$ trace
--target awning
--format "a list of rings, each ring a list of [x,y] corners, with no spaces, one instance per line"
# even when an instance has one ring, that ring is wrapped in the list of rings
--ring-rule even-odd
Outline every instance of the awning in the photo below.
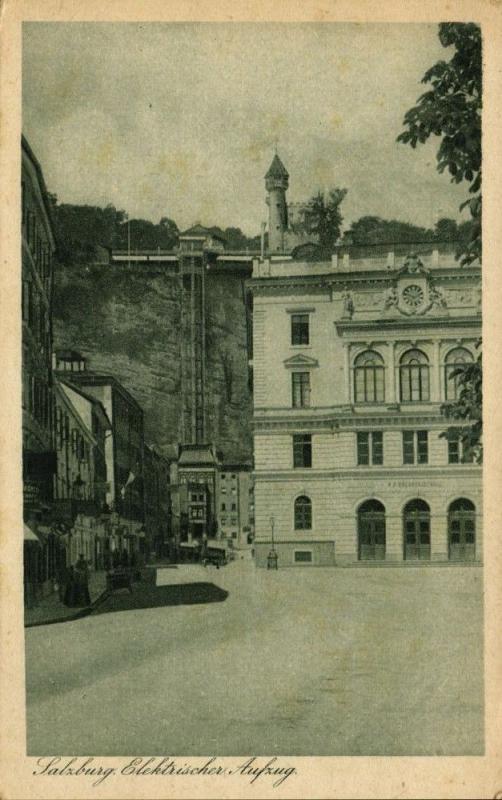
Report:
[[[38,535],[42,534],[42,536],[46,537],[49,535],[61,536],[66,534],[66,531],[59,526],[54,524],[50,526],[44,525],[38,525],[37,530]]]
[[[39,546],[42,546],[40,540],[33,530],[24,522],[24,541],[36,542]]]

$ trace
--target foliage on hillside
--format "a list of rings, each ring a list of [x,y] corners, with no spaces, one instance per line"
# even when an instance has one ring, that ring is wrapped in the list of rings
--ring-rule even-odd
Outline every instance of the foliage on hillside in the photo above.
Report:
[[[396,220],[385,220],[376,216],[363,216],[351,225],[345,235],[349,239],[356,245],[366,245],[396,243],[419,243],[436,241],[457,243],[459,248],[464,248],[470,239],[472,224],[470,220],[458,224],[454,219],[444,218],[439,219],[434,228],[426,228]]]

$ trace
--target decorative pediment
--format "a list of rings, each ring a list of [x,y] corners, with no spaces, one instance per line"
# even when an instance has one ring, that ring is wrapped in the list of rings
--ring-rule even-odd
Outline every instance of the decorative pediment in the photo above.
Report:
[[[283,361],[285,368],[313,368],[319,366],[319,361],[307,355],[299,353]]]
[[[424,268],[422,263],[416,255],[412,254],[406,259],[405,264],[399,272],[396,281],[385,291],[382,310],[384,317],[393,314],[408,316],[422,316],[431,311],[439,311],[443,315],[447,315],[447,303],[442,291],[436,286],[429,271]]]
[[[416,274],[426,275],[430,274],[430,271],[424,267],[424,265],[422,261],[416,253],[410,253],[406,258],[402,267],[399,271],[399,275],[418,275]]]

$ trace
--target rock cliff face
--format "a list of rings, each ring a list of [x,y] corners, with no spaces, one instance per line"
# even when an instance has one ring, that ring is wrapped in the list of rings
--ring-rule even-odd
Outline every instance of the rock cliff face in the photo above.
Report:
[[[145,410],[145,441],[157,445],[162,452],[169,454],[171,445],[179,441],[180,399],[180,296],[178,278],[158,269],[147,271],[142,266],[129,268],[122,265],[59,266],[56,276],[54,302],[54,347],[76,349],[89,359],[89,369],[113,374],[130,391]],[[207,441],[213,442],[226,461],[250,460],[252,455],[251,434],[252,401],[248,378],[247,331],[243,276],[208,272],[206,278],[206,375]]]

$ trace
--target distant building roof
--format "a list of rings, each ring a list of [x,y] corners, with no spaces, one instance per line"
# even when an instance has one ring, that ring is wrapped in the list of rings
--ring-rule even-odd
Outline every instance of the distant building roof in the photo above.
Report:
[[[86,360],[83,355],[77,351],[70,349],[56,349],[55,353],[56,359],[76,361],[77,360],[82,361]]]
[[[89,370],[82,370],[84,371],[70,373],[72,382],[76,382],[80,385],[87,386],[103,386],[110,385],[115,388],[143,414],[142,407],[130,392],[114,376],[101,373],[96,373]],[[58,378],[68,378],[68,372],[56,371]]]
[[[216,466],[216,460],[214,455],[210,446],[201,444],[202,445],[183,445],[178,462],[179,466]]]
[[[217,239],[223,243],[227,242],[222,236],[210,228],[208,228],[199,224],[196,224],[180,234],[180,238],[187,237],[197,237],[204,238],[209,237]]]
[[[93,404],[95,408],[102,417],[106,427],[111,428],[111,423],[103,405],[97,398],[87,393],[79,386],[74,383],[67,377],[67,373],[58,373],[57,381],[79,394],[85,399]]]
[[[289,178],[289,174],[277,153],[276,152],[273,159],[270,167],[267,173],[266,172],[265,178]]]
[[[53,209],[40,164],[26,138],[23,133],[21,136],[21,146],[27,156],[32,163],[36,171],[45,210],[49,222],[50,232],[53,238],[54,243],[57,247],[58,242],[57,241]]]

